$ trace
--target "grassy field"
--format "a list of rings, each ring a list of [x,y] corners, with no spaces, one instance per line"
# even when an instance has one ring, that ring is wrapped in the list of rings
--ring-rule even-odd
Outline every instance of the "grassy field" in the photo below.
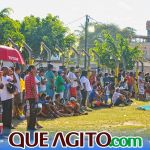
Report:
[[[129,135],[129,133],[132,135],[141,135],[143,136],[150,135],[150,111],[137,110],[136,107],[150,104],[150,102],[143,102],[134,100],[134,102],[131,106],[123,107],[115,107],[107,109],[102,109],[94,110],[87,115],[82,116],[64,117],[52,120],[48,119],[39,119],[39,123],[45,128],[41,129],[44,131],[54,132],[59,131],[74,131],[72,130],[79,131],[88,131],[86,130],[99,131],[106,130],[112,133],[112,134]],[[25,131],[26,129],[26,121],[22,122],[18,122],[20,123],[14,121],[16,125],[16,129],[20,131]]]

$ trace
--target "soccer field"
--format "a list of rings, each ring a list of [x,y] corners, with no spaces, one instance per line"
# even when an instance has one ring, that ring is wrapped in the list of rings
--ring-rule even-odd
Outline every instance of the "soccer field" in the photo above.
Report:
[[[94,110],[87,115],[80,116],[66,117],[58,118],[53,120],[47,119],[43,119],[39,118],[38,121],[43,127],[42,131],[47,131],[51,132],[62,131],[66,132],[71,131],[101,131],[106,130],[113,134],[122,135],[120,136],[127,135],[136,135],[145,136],[150,134],[150,111],[146,111],[135,109],[139,106],[147,105],[150,104],[149,102],[145,102],[139,101],[134,100],[133,104],[131,106],[123,107],[116,107],[104,109],[100,109]],[[23,131],[27,130],[26,129],[26,121],[20,122],[13,120],[15,121],[13,121],[16,126],[16,130]]]

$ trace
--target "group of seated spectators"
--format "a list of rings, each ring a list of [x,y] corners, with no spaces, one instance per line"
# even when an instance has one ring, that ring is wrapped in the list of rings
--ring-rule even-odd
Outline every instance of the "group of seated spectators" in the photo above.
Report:
[[[36,69],[36,67],[31,65],[25,72],[21,72],[19,65],[14,68],[2,67],[0,73],[0,97],[3,110],[2,123],[3,121],[4,128],[8,128],[10,129],[14,128],[12,124],[12,118],[16,118],[20,120],[27,119],[27,130],[34,130],[37,128],[43,128],[38,124],[36,116],[40,116],[46,118],[54,119],[54,118],[74,116],[81,115],[87,115],[94,108],[110,108],[114,106],[127,106],[134,102],[130,99],[133,97],[138,98],[143,100],[149,96],[150,90],[150,77],[149,73],[144,74],[140,71],[137,77],[136,74],[132,72],[124,72],[121,69],[117,77],[113,71],[110,73],[96,72],[96,70],[87,71],[79,68],[71,67],[68,71],[68,68],[63,67],[57,71],[53,68],[55,67],[49,63],[47,68],[42,68]]]

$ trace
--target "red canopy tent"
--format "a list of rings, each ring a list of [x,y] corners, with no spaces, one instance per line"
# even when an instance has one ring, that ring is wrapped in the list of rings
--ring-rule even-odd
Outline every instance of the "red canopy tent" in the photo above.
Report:
[[[19,51],[13,48],[5,46],[0,46],[0,60],[2,60],[10,62],[17,63],[23,65],[25,65],[25,62],[22,56]]]

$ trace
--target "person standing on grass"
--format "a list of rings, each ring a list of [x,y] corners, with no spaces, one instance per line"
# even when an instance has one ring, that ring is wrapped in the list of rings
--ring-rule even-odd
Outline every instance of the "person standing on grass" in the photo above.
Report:
[[[96,71],[92,71],[92,72],[89,78],[90,84],[92,88],[95,84],[96,86]]]
[[[104,87],[106,83],[110,82],[109,79],[108,73],[105,73],[103,80],[104,85]]]
[[[28,69],[29,73],[25,78],[25,97],[27,105],[27,118],[28,116],[27,123],[27,130],[36,130],[35,126],[36,124],[36,115],[37,117],[36,107],[38,99],[38,96],[36,86],[35,75],[36,77],[36,70],[35,66],[31,65]]]
[[[15,67],[14,75],[15,81],[14,81],[16,88],[17,91],[14,98],[14,110],[13,111],[14,115],[12,116],[17,117],[16,114],[18,114],[18,106],[21,102],[22,104],[21,97],[21,92],[20,81],[20,77],[21,69],[19,67]]]
[[[89,79],[87,78],[88,72],[86,71],[82,71],[82,74],[80,79],[81,85],[82,89],[81,87],[82,101],[82,106],[86,107],[85,108],[86,111],[88,104],[89,106],[89,101],[88,100],[90,93],[92,90]]]
[[[1,84],[3,84],[3,88],[1,90],[1,95],[0,93],[2,105],[3,111],[2,116],[3,128],[4,126],[3,134],[7,136],[9,135],[10,131],[12,128],[12,104],[14,96],[14,94],[10,94],[12,93],[8,92],[7,88],[7,84],[11,81],[13,80],[9,75],[8,77],[9,73],[9,68],[7,67],[3,67],[2,70],[3,74],[1,78]]]
[[[70,81],[67,75],[68,73],[68,72],[67,68],[63,68],[63,78],[65,82],[65,87],[64,96],[64,100],[67,101],[69,100],[69,91],[70,85]]]
[[[140,72],[139,71],[138,80],[138,87],[139,95],[139,99],[144,100],[144,96],[145,92],[144,85],[145,81],[144,80],[144,73]]]
[[[130,72],[128,76],[126,76],[128,87],[129,92],[132,94],[133,90],[134,82],[134,76],[132,72]]]
[[[76,98],[80,105],[81,105],[82,99],[81,88],[80,75],[81,77],[80,70],[81,69],[76,69],[75,72],[75,74],[77,78],[77,97]]]
[[[62,76],[63,75],[62,71],[58,71],[58,75],[55,82],[56,89],[56,93],[60,95],[61,102],[62,100],[63,102],[65,88],[65,82]]]
[[[46,85],[47,81],[45,77],[44,76],[44,69],[42,68],[39,70],[39,74],[36,76],[37,78],[40,82],[39,87],[38,85],[38,90],[39,94],[46,93]]]
[[[52,101],[54,97],[55,88],[54,84],[55,76],[53,72],[53,65],[52,64],[48,64],[48,69],[46,73],[45,74],[46,80],[47,78],[46,89],[46,94],[51,97]]]
[[[70,71],[68,74],[68,79],[69,79],[71,84],[70,87],[70,97],[75,97],[76,99],[77,95],[77,84],[78,86],[77,82],[77,78],[75,74],[75,69],[76,68],[72,67],[71,66]]]
[[[109,96],[110,94],[109,83],[105,83],[104,91],[105,95],[105,104],[108,104]]]

